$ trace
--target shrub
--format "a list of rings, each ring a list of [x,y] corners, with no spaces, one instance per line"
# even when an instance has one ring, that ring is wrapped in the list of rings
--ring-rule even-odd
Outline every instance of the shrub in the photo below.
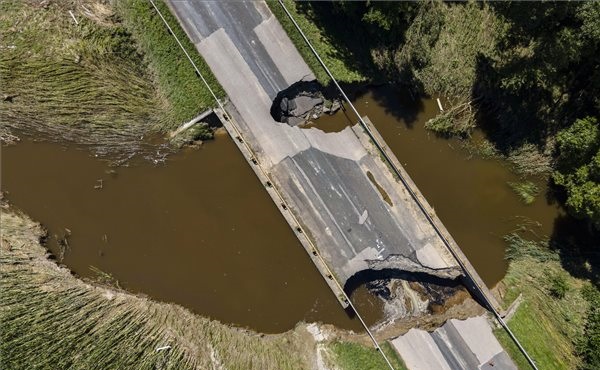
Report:
[[[563,299],[569,289],[568,283],[565,277],[560,274],[558,274],[551,277],[550,282],[550,294],[554,297],[558,299]]]

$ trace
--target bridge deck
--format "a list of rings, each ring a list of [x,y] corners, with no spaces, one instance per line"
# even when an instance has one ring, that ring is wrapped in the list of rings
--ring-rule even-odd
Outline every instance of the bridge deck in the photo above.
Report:
[[[453,278],[461,274],[458,263],[402,183],[397,180],[360,126],[355,126],[338,133],[325,133],[317,129],[302,129],[275,122],[269,113],[272,100],[278,92],[301,80],[310,80],[314,77],[279,24],[264,3],[250,2],[203,2],[168,0],[169,5],[231,99],[231,103],[226,108],[234,120],[225,124],[232,137],[241,136],[244,145],[238,144],[248,159],[258,161],[255,170],[264,183],[272,183],[268,190],[275,201],[282,200],[286,207],[282,212],[294,230],[298,224],[304,232],[300,239],[311,254],[314,246],[319,258],[313,259],[325,277],[332,272],[339,284],[328,281],[335,291],[357,272],[369,269],[395,269],[425,273],[444,278]]]

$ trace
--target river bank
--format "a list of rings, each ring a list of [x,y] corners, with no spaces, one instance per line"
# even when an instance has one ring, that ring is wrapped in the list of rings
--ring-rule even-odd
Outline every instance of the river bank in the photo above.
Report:
[[[156,151],[157,146],[149,143],[147,137],[161,136],[216,104],[206,88],[191,69],[187,60],[149,2],[138,0],[110,3],[99,1],[41,1],[37,2],[5,1],[0,6],[1,39],[0,74],[3,96],[0,102],[0,137],[4,142],[16,140],[15,131],[43,136],[48,140],[67,141],[88,146],[96,155],[128,158],[136,154],[147,154]],[[194,54],[193,58],[219,96],[223,96],[222,90],[199,55]],[[194,49],[168,11],[167,16],[188,49]],[[205,126],[196,136],[201,139],[212,138],[212,130]],[[167,6],[160,0],[156,5],[167,11]],[[163,145],[163,150],[169,150],[169,145]]]
[[[3,201],[0,216],[2,226],[0,264],[1,283],[0,334],[0,364],[11,369],[55,368],[84,369],[94,368],[113,369],[134,368],[145,369],[195,369],[216,367],[255,369],[323,369],[327,367],[353,368],[343,364],[381,366],[381,357],[360,343],[366,340],[349,333],[315,325],[300,324],[294,329],[283,334],[266,335],[231,327],[196,315],[176,305],[160,303],[91,281],[82,281],[47,258],[47,251],[40,244],[46,232],[36,223]],[[354,343],[341,340],[353,337],[357,338]],[[399,370],[400,365],[395,358]]]

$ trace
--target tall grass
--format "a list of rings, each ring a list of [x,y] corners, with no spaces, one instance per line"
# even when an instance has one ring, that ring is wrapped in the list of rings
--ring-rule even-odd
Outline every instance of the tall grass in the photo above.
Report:
[[[126,156],[144,150],[147,146],[143,138],[150,134],[169,130],[215,103],[206,90],[156,14],[145,1],[115,2],[118,12],[105,2],[95,1],[71,1],[51,2],[41,7],[32,2],[7,0],[0,3],[0,84],[4,99],[0,100],[0,121],[4,132],[8,129],[15,133],[27,133],[52,139],[64,139],[91,146],[100,154],[116,153]],[[72,10],[79,23],[77,25],[69,15],[68,10]],[[140,27],[147,33],[142,36]]]
[[[314,343],[303,329],[277,335],[260,335],[244,330],[233,328],[195,315],[177,305],[158,303],[123,292],[80,281],[45,257],[45,250],[38,242],[44,233],[40,226],[17,212],[4,208],[1,215],[0,294],[0,368],[16,370],[23,369],[209,369],[217,368],[238,369],[311,369],[309,362],[314,350]],[[170,349],[156,350],[167,345]]]
[[[508,324],[535,361],[540,369],[576,369],[582,360],[575,355],[576,343],[582,338],[588,305],[582,293],[583,288],[587,283],[570,275],[562,268],[559,258],[555,252],[537,242],[524,239],[516,234],[512,234],[506,237],[509,246],[508,254],[512,260],[503,282],[507,288],[504,305],[512,303],[519,294],[523,294],[523,301]],[[505,332],[499,328],[495,333],[500,341],[520,368],[527,369],[528,365],[525,359]],[[556,280],[558,276],[563,282],[565,289],[560,294],[556,294]]]
[[[150,68],[155,74],[161,93],[165,95],[170,104],[174,120],[178,123],[190,120],[207,108],[217,105],[214,99],[197,75],[180,48],[148,0],[115,1],[116,10],[122,17],[127,29],[131,31],[147,59]],[[169,24],[173,31],[218,97],[223,98],[225,94],[212,72],[195,48],[163,0],[156,0],[155,3]]]
[[[329,360],[338,366],[340,370],[370,370],[387,369],[389,368],[381,355],[377,351],[372,348],[367,348],[355,343],[340,341],[335,341],[330,343],[327,347],[329,355]],[[386,342],[381,347],[390,361],[395,370],[405,370],[406,368],[403,362],[388,342]]]

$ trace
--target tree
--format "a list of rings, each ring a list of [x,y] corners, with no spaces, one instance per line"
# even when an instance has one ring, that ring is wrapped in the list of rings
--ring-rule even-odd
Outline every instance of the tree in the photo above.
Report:
[[[583,362],[580,367],[581,370],[585,370],[600,369],[600,293],[593,285],[586,285],[582,292],[584,297],[589,304],[589,308],[584,329],[584,335],[578,346],[578,351],[583,360]]]
[[[556,184],[564,187],[567,193],[566,207],[576,217],[589,220],[596,228],[600,229],[600,129],[596,118],[588,117],[583,119],[576,120],[573,125],[559,132],[557,136],[557,148],[558,152],[557,163],[557,169],[553,174],[553,179]]]

